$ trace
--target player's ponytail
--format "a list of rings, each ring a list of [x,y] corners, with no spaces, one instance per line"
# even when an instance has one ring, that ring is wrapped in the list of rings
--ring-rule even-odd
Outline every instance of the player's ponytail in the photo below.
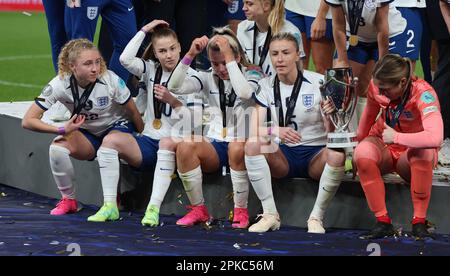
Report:
[[[94,50],[98,51],[97,47],[90,41],[86,39],[75,39],[67,42],[63,47],[59,55],[58,60],[58,74],[62,79],[66,75],[73,74],[69,66],[74,63],[81,53],[82,51],[87,50]],[[101,75],[107,71],[107,68],[105,62],[101,56],[100,70],[99,75]]]
[[[280,32],[285,23],[285,10],[284,6],[285,2],[284,0],[261,0],[266,2],[270,2],[271,7],[271,11],[268,17],[268,22],[271,28],[272,32],[272,34],[276,34]]]

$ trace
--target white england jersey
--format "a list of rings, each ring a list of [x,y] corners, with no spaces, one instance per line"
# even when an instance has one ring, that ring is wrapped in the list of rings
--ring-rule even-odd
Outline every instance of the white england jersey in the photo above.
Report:
[[[258,50],[255,56],[255,60],[253,60],[253,43],[255,23],[254,21],[245,20],[238,24],[237,37],[248,59],[252,63],[258,65],[260,62],[260,57],[262,53],[267,35],[267,33],[258,33],[256,39],[256,46]],[[299,43],[300,47],[301,57],[305,56],[303,49],[303,45],[300,30],[294,25],[289,21],[285,20],[285,23],[282,28],[280,32],[285,32],[293,34],[296,38]],[[268,52],[265,60],[262,65],[263,72],[267,75],[271,75],[276,74],[271,62],[270,55]]]
[[[198,72],[197,76],[185,78],[180,88],[180,93],[191,93],[197,91],[201,91],[207,97],[209,105],[209,111],[210,117],[209,128],[205,136],[211,139],[230,142],[236,138],[240,138],[247,137],[249,132],[249,126],[251,109],[254,105],[254,101],[252,98],[248,99],[244,99],[239,97],[238,87],[232,87],[230,80],[223,80],[224,84],[224,90],[227,100],[230,100],[230,96],[233,89],[235,90],[236,96],[235,100],[232,106],[226,108],[226,137],[223,137],[223,117],[220,105],[220,96],[218,83],[219,79],[211,70],[208,72]],[[248,70],[243,67],[242,73],[253,91],[257,90],[259,80],[263,79],[263,75],[260,71]],[[180,64],[182,70],[186,70],[188,65]],[[176,77],[174,73],[173,80],[177,82]]]
[[[396,7],[402,7],[419,8],[426,8],[426,0],[394,0],[392,4],[393,5]]]
[[[321,0],[286,0],[285,3],[285,8],[289,10],[298,14],[310,17],[314,17],[315,18],[320,7],[320,1],[323,1]],[[326,17],[327,19],[331,19],[331,11],[329,10]]]
[[[179,129],[172,128],[178,121],[184,117],[168,104],[164,104],[161,116],[161,120],[162,124],[160,129],[155,129],[153,125],[153,121],[155,118],[153,102],[153,92],[154,80],[156,72],[156,64],[152,61],[146,61],[146,70],[142,79],[145,81],[147,89],[146,93],[147,95],[147,106],[144,118],[145,125],[143,134],[152,138],[158,140],[164,137],[168,137],[173,136],[177,137],[184,136]],[[195,101],[195,94],[185,95],[178,95],[171,93],[171,94],[186,107],[194,103]],[[161,84],[167,85],[171,72],[163,71],[160,83]],[[186,75],[192,76],[198,73],[190,67]],[[184,118],[189,120],[192,118]]]
[[[407,24],[406,20],[402,16],[400,12],[396,9],[394,5],[390,4],[389,3],[393,0],[365,0],[364,6],[362,11],[362,15],[357,35],[358,35],[360,41],[364,42],[369,43],[377,42],[377,31],[375,23],[377,8],[383,6],[389,4],[389,10],[388,18],[389,26],[389,37],[391,38],[404,32]],[[346,17],[348,16],[348,11],[347,0],[325,0],[328,4],[342,6]],[[347,36],[351,35],[347,17],[346,26]]]
[[[136,57],[137,52],[145,37],[145,32],[139,31],[128,44],[124,50],[120,58],[121,63],[127,70],[141,79],[145,84],[146,90],[141,89],[140,92],[145,95],[138,95],[145,103],[146,108],[144,118],[145,127],[144,128],[143,134],[152,138],[153,139],[158,140],[164,137],[174,136],[176,137],[183,136],[183,133],[173,127],[183,116],[178,112],[172,108],[169,104],[165,104],[161,116],[161,129],[154,129],[153,122],[155,118],[153,102],[153,94],[154,80],[158,64],[150,60],[146,61]],[[172,95],[176,98],[185,106],[193,104],[196,100],[194,95],[176,95],[172,93]],[[160,82],[162,85],[166,84],[172,72],[167,72],[163,70]],[[196,74],[196,70],[190,69],[187,73],[188,75],[192,75]]]
[[[320,108],[321,94],[319,88],[320,86],[319,81],[323,79],[323,75],[313,72],[305,70],[303,73],[303,80],[292,117],[287,125],[297,131],[301,137],[300,143],[294,144],[286,143],[290,147],[302,145],[313,146],[322,146],[327,144],[327,134]],[[265,78],[259,82],[260,87],[255,96],[257,103],[265,108],[270,107],[272,121],[275,125],[279,125],[278,111],[275,105],[274,86],[275,76]],[[287,103],[291,95],[294,85],[286,85],[280,82],[280,90],[283,114],[286,116],[287,108]]]
[[[79,113],[86,116],[86,120],[81,127],[82,128],[97,136],[101,136],[103,132],[112,126],[118,121],[126,118],[124,105],[131,99],[131,95],[124,81],[113,72],[108,70],[103,76],[99,77],[98,81],[95,85],[93,90],[89,96],[85,106]],[[47,86],[43,90],[41,94],[35,101],[42,109],[47,110],[58,101],[68,108],[71,113],[74,109],[74,101],[71,89],[70,79],[71,75],[67,75],[61,79],[58,75],[51,80]],[[85,89],[78,87],[79,98],[81,98]]]

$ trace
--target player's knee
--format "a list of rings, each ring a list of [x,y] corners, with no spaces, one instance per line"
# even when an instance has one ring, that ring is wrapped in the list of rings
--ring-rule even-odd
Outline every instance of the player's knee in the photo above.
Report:
[[[243,164],[244,163],[245,151],[245,143],[230,143],[228,149],[229,162],[232,167],[235,167]]]
[[[196,155],[197,153],[197,143],[193,142],[181,142],[177,147],[176,157],[182,162],[184,161],[182,160],[189,160],[191,157]]]
[[[346,159],[345,152],[342,150],[327,149],[327,162],[336,166],[341,165],[343,165],[345,162],[345,157]]]
[[[433,149],[409,149],[408,151],[408,155],[407,155],[409,162],[420,161],[433,161],[434,159],[435,150]]]
[[[121,139],[121,133],[111,133],[104,137],[102,141],[102,147],[104,147],[114,149],[119,151],[123,143],[123,139]]]
[[[369,141],[363,140],[365,141],[360,142],[355,149],[353,159],[359,167],[358,162],[359,162],[363,159],[368,159],[372,160],[376,162],[381,158],[381,155],[376,145],[373,143]]]
[[[163,137],[165,138],[161,138],[159,142],[159,148],[160,150],[164,150],[175,151],[176,145],[176,143],[172,138],[168,137]]]

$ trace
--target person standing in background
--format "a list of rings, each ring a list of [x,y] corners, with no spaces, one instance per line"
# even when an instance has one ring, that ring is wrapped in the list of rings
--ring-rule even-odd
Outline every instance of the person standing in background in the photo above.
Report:
[[[317,1],[303,0],[297,1],[286,1],[285,5],[286,11],[286,19],[292,22],[295,26],[299,28],[302,34],[303,46],[306,56],[304,64],[308,68],[310,55],[312,52],[312,57],[315,67],[315,71],[321,74],[324,74],[325,70],[332,67],[334,48],[331,13],[329,11],[329,7],[324,0]]]
[[[119,57],[127,44],[133,37],[136,32],[136,27],[135,8],[130,0],[69,0],[65,10],[65,19],[67,34],[70,39],[85,38],[93,41],[96,30],[97,20],[101,14],[102,21],[106,22],[110,31],[114,47],[109,64],[109,69],[116,73],[122,79],[126,81],[130,73],[119,63]]]

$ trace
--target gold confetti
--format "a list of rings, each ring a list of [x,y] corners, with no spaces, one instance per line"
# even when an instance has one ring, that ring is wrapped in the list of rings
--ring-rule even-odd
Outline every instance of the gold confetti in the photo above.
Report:
[[[234,213],[233,215],[233,210],[230,210],[228,218],[228,220],[232,222],[233,221]]]

